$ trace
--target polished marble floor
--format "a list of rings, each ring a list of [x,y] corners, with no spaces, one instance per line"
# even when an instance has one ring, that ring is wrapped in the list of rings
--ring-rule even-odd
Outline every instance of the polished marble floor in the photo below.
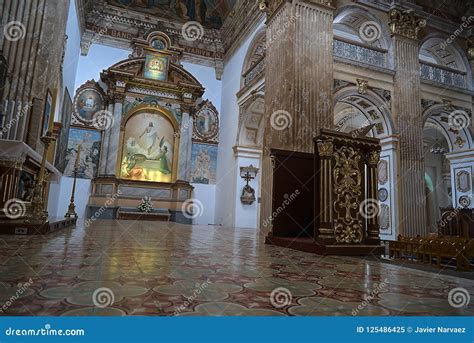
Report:
[[[190,226],[178,224],[129,221],[97,221],[86,229],[79,223],[78,227],[44,236],[0,236],[0,315],[177,315],[181,316],[260,315],[474,315],[474,281],[351,257],[324,257],[263,244],[263,238],[253,230],[208,226]],[[470,295],[470,305],[458,308],[451,306],[448,300],[449,291],[462,286]]]

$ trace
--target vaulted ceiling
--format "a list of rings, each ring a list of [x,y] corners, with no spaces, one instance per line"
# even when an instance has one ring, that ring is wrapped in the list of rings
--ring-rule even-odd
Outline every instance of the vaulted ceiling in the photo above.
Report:
[[[206,27],[220,28],[227,17],[231,12],[237,0],[106,0],[109,4],[133,11],[144,13],[168,20],[173,21],[179,21],[184,22],[190,20],[199,22]]]

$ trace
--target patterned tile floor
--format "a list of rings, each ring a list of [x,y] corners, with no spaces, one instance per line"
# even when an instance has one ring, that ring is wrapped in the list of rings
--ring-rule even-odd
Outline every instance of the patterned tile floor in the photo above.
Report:
[[[0,236],[0,315],[263,315],[474,315],[474,299],[468,307],[454,308],[448,302],[448,292],[457,287],[463,287],[474,297],[474,281],[351,257],[325,257],[262,244],[264,239],[253,230],[206,226],[188,226],[179,224],[127,221],[98,221],[86,229],[80,224],[75,228],[45,236]]]

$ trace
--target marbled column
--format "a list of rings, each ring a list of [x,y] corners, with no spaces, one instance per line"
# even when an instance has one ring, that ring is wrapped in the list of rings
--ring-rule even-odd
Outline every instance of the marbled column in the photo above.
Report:
[[[183,112],[181,126],[179,134],[180,134],[179,162],[178,180],[189,181],[190,176],[191,160],[192,131],[193,125],[192,120],[188,112]]]
[[[110,176],[116,176],[116,172],[118,160],[119,151],[120,135],[120,130],[122,115],[122,105],[124,98],[123,94],[114,94],[114,100],[113,117],[112,124],[110,128],[110,136],[108,142],[106,173]]]
[[[320,0],[311,2],[295,0],[269,2],[267,26],[267,41],[265,76],[265,128],[262,164],[262,182],[260,227],[264,228],[272,212],[272,197],[273,179],[270,152],[271,148],[304,152],[313,152],[314,148],[313,138],[319,128],[331,128],[333,124],[332,104],[333,62],[332,50],[333,38],[333,8],[328,5],[329,1]]]
[[[394,79],[393,112],[399,135],[400,159],[400,165],[398,183],[400,198],[400,208],[399,233],[406,236],[427,235],[425,212],[424,166],[423,145],[423,127],[420,86],[420,74],[418,33],[426,24],[423,19],[418,19],[414,14],[394,9],[390,11],[390,26],[392,33],[396,72]]]
[[[108,152],[109,144],[111,133],[111,127],[107,127],[104,131],[102,139],[101,154],[99,168],[99,176],[106,176],[107,174],[107,170]],[[110,99],[107,111],[109,116],[113,117],[114,109],[114,104],[113,99],[114,98]]]

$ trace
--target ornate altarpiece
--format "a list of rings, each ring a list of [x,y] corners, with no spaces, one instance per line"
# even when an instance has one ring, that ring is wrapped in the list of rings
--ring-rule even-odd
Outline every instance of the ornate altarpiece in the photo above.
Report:
[[[355,136],[350,134],[321,129],[315,140],[315,154],[293,152],[277,150],[272,150],[274,189],[273,193],[272,230],[265,242],[306,251],[327,254],[355,255],[378,254],[383,253],[383,248],[380,244],[378,219],[379,205],[377,198],[377,168],[380,158],[381,147],[377,138]]]
[[[104,204],[104,197],[113,197],[113,205],[107,208],[114,209],[105,213],[105,217],[130,217],[130,213],[124,211],[135,209],[145,195],[151,197],[154,208],[166,209],[156,217],[162,219],[180,220],[185,218],[179,215],[183,202],[191,198],[193,188],[189,183],[190,154],[192,139],[193,123],[190,119],[192,107],[204,91],[202,85],[180,65],[181,49],[173,45],[169,37],[161,32],[152,32],[143,39],[134,39],[133,44],[133,52],[128,59],[117,63],[101,73],[101,80],[106,86],[107,106],[99,172],[99,177],[93,180],[93,192],[89,200],[90,216],[94,215],[94,210]]]

